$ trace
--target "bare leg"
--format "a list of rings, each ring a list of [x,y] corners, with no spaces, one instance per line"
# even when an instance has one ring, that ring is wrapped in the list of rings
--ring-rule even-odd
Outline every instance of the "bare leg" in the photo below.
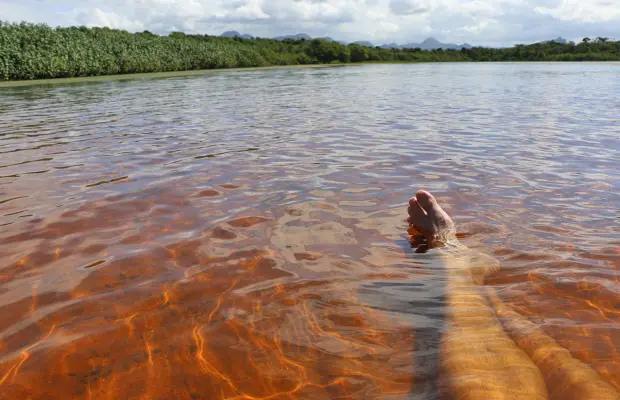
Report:
[[[546,386],[540,371],[524,351],[520,349],[504,330],[480,285],[484,275],[497,268],[497,264],[473,254],[456,240],[454,224],[432,195],[425,191],[420,191],[408,202],[409,223],[426,238],[428,249],[441,247],[428,254],[444,267],[446,283],[446,312],[447,330],[442,335],[440,355],[440,392],[442,398],[469,399],[548,399]]]
[[[482,286],[485,276],[499,269],[498,263],[489,257],[471,252],[457,242],[453,222],[431,194],[420,190],[410,201],[408,211],[410,224],[426,238],[428,248],[443,247],[435,253],[445,268],[449,327],[442,337],[441,362],[442,373],[441,384],[442,397],[464,399],[541,399],[546,398],[568,400],[620,399],[620,393],[611,385],[602,379],[594,369],[576,359],[536,325],[503,303],[493,288],[487,286],[485,295]]]

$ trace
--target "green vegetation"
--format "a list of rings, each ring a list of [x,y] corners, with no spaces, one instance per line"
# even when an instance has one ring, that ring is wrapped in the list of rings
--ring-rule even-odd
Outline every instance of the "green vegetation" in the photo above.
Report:
[[[88,28],[84,27],[52,28],[46,25],[23,23],[17,24],[0,22],[0,80],[22,80],[175,71],[291,65],[368,62],[439,62],[462,61],[599,61],[620,60],[620,42],[601,38],[591,40],[587,38],[580,44],[543,43],[530,45],[521,45],[505,49],[477,48],[458,50],[385,49],[362,46],[358,44],[345,45],[320,39],[308,40],[290,40],[225,38],[205,35],[188,35],[176,31],[166,36],[159,36],[146,31],[134,34],[124,31],[105,28]]]

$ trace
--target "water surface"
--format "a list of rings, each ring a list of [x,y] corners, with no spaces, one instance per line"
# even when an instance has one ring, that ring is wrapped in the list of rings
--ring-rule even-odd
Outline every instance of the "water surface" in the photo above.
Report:
[[[420,187],[435,193],[455,220],[463,243],[500,261],[502,269],[484,282],[504,301],[615,388],[620,389],[620,228],[620,115],[620,64],[464,64],[375,65],[328,69],[249,71],[160,79],[0,89],[0,398],[117,399],[368,399],[433,398],[438,396],[440,340],[446,329],[445,279],[438,267],[411,249],[405,223],[407,199]]]

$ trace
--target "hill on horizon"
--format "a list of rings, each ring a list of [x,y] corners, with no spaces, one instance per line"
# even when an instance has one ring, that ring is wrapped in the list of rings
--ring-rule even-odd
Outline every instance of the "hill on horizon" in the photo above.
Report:
[[[419,48],[423,50],[443,49],[445,50],[450,49],[454,49],[459,50],[463,48],[468,49],[474,47],[467,43],[459,45],[451,43],[443,43],[432,37],[430,37],[419,43],[415,42],[408,43],[401,45],[394,43],[387,44],[380,46],[383,48],[397,48],[401,49],[410,48]]]
[[[273,39],[278,40],[283,40],[288,39],[299,40],[303,39],[307,40],[311,40],[313,38],[312,37],[304,33],[297,33],[299,34],[291,35],[287,35],[274,37]]]
[[[228,37],[230,38],[239,37],[243,39],[250,39],[255,38],[251,35],[247,34],[240,34],[239,32],[235,31],[226,31],[219,36],[222,37]]]
[[[540,43],[552,43],[567,44],[568,42],[567,40],[561,37],[558,37],[558,38],[550,40],[539,42]]]
[[[354,41],[356,42],[352,42],[352,44],[357,44],[362,46],[371,47],[375,47],[375,46],[372,42],[368,41]]]
[[[470,49],[474,47],[487,47],[485,46],[473,46],[468,43],[459,44],[442,42],[433,37],[430,37],[421,42],[411,42],[403,44],[398,44],[394,42],[380,45],[377,45],[384,49],[396,49],[419,48],[423,50],[427,50],[442,49],[446,50],[451,49],[455,50],[466,49]],[[322,37],[313,37],[305,33],[298,33],[298,34],[278,36],[271,38],[277,40],[284,40],[288,39],[297,40],[305,40],[320,39],[332,42],[337,42],[343,44],[357,44],[362,46],[373,47],[378,46],[369,41],[360,41],[348,42],[336,40],[328,36]],[[236,31],[226,31],[219,36],[224,37],[239,37],[245,39],[251,39],[255,37],[248,34],[243,34]],[[538,43],[554,43],[565,44],[569,41],[559,36],[558,38],[545,41],[537,42]]]

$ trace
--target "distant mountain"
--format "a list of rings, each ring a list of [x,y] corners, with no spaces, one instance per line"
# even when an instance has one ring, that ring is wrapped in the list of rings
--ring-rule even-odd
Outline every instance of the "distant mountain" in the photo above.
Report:
[[[386,44],[379,46],[384,49],[400,48],[400,45],[399,45],[395,43],[388,43],[390,44]]]
[[[394,43],[384,44],[379,47],[386,49],[393,48],[401,49],[406,48],[420,48],[424,50],[429,50],[441,48],[444,49],[452,49],[471,48],[472,46],[466,43],[460,45],[449,43],[444,43],[440,42],[434,38],[431,37],[418,44],[414,42],[401,45]],[[286,39],[299,40],[303,39],[307,40],[311,40],[314,38],[305,33],[300,33],[293,35],[287,35],[274,37],[273,39],[282,41]],[[219,36],[223,37],[227,37],[231,38],[238,37],[245,39],[253,39],[252,35],[239,33],[238,31],[226,31]],[[317,38],[331,42],[337,42],[346,45],[348,42],[338,41],[328,36]],[[356,41],[355,43],[363,46],[374,47],[373,43],[369,41]],[[554,42],[561,43],[566,43],[566,40],[562,38],[558,38],[552,41]]]
[[[339,40],[336,40],[328,36],[324,36],[326,37],[318,37],[318,39],[326,40],[327,41],[332,42],[336,42],[347,46],[348,42]]]
[[[336,42],[345,45],[349,44],[348,43],[344,41],[339,41],[332,38],[328,36],[324,36],[326,37],[318,37],[315,39],[320,39],[325,40],[329,42]]]
[[[353,42],[353,44],[357,44],[361,46],[374,47],[373,43],[372,43],[368,41],[355,41],[357,42]]]
[[[423,50],[443,49],[446,50],[450,49],[459,50],[464,48],[469,49],[473,47],[467,43],[460,44],[448,43],[443,43],[432,37],[430,37],[419,43],[413,42],[400,45],[394,42],[381,45],[380,47],[384,49],[392,49],[419,48]],[[282,40],[289,39],[298,40],[302,39],[311,40],[314,38],[305,33],[299,33],[294,35],[287,35],[274,37],[275,40]],[[226,31],[219,36],[223,37],[227,37],[231,38],[238,37],[245,39],[252,39],[253,36],[246,34],[242,34],[236,31]],[[567,40],[559,36],[558,38],[541,42],[538,43],[551,43],[568,44]],[[355,41],[354,43],[362,46],[375,47],[373,43],[369,41]],[[347,45],[347,42],[342,41],[338,41],[328,36],[317,38],[320,39],[332,42],[336,42]]]
[[[466,43],[460,45],[449,43],[443,43],[432,37],[430,37],[420,43],[408,43],[397,47],[400,48],[419,48],[423,50],[444,49],[444,50],[451,49],[459,50],[463,48],[470,49],[472,46]]]
[[[274,37],[273,39],[277,40],[281,40],[290,39],[297,40],[306,39],[304,40],[320,39],[325,40],[331,42],[337,42],[346,45],[347,43],[348,42],[338,41],[328,36],[322,37],[318,37],[314,38],[304,33],[298,33],[300,34]]]
[[[222,37],[228,37],[230,38],[239,37],[243,39],[251,39],[254,37],[248,34],[240,34],[239,32],[235,31],[226,31],[219,36]]]
[[[540,42],[541,43],[552,43],[567,44],[568,42],[567,40],[561,37],[558,37],[558,38],[546,41]]]
[[[288,35],[275,37],[272,39],[279,40],[283,40],[288,39],[299,40],[303,39],[307,40],[311,40],[313,38],[312,37],[304,33],[298,33],[300,34],[292,35]]]

